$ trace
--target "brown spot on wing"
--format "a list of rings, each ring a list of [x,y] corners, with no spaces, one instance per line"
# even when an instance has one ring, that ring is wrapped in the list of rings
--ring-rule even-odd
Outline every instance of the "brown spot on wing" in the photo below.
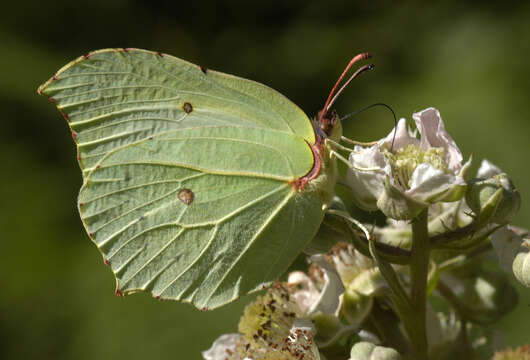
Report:
[[[186,205],[190,205],[193,202],[194,198],[194,193],[189,189],[184,188],[179,191],[177,197],[178,195],[179,200],[186,204]]]
[[[188,114],[192,112],[193,111],[193,107],[191,103],[187,102],[185,102],[182,107],[183,111]]]

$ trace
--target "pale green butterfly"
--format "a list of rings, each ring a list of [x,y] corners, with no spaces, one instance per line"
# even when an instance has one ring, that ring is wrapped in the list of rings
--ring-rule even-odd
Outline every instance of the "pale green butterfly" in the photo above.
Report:
[[[78,149],[78,161],[83,173],[83,182],[78,201],[79,211],[87,232],[116,276],[116,295],[148,290],[157,298],[187,301],[202,309],[215,308],[268,285],[282,274],[317,232],[333,193],[337,175],[336,162],[327,140],[338,141],[343,133],[338,118],[329,112],[337,86],[354,63],[370,56],[362,53],[353,59],[333,89],[317,119],[312,121],[295,105],[279,93],[259,83],[203,68],[166,54],[135,49],[106,49],[89,53],[66,65],[37,90],[55,103],[68,122]]]

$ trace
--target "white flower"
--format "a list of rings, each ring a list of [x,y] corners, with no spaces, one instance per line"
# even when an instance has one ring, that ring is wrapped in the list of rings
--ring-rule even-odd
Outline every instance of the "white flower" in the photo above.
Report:
[[[311,278],[304,273],[299,271],[290,273],[288,277],[288,284],[293,287],[298,287],[291,293],[298,304],[302,312],[306,315],[310,315],[316,312],[320,311],[326,314],[331,314],[335,315],[338,311],[340,307],[340,297],[344,292],[344,287],[338,274],[334,267],[321,255],[315,255],[311,257],[311,261],[318,266],[321,271],[322,285],[320,289]]]
[[[442,201],[446,202],[458,200],[463,196],[466,185],[464,178],[469,162],[462,166],[462,154],[452,138],[446,131],[438,110],[429,108],[413,115],[421,139],[415,138],[407,128],[405,119],[400,120],[395,130],[372,146],[367,148],[356,146],[349,159],[351,167],[348,173],[348,180],[359,206],[367,210],[381,209],[388,217],[396,219],[411,219],[431,203]]]

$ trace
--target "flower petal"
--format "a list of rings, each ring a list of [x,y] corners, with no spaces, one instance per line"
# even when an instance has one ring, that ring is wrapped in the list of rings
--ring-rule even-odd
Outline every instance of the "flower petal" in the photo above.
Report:
[[[411,144],[419,146],[421,142],[416,138],[412,136],[407,128],[406,124],[406,120],[403,118],[399,120],[397,125],[385,138],[380,141],[381,145],[385,145],[389,149],[392,147],[393,152],[404,147]],[[393,146],[391,145],[393,140]]]
[[[508,273],[512,273],[512,264],[515,258],[520,251],[521,245],[523,240],[520,233],[524,233],[524,229],[520,229],[510,226],[505,226],[493,233],[491,237],[491,242],[498,257],[501,268]]]
[[[432,202],[436,200],[441,200],[442,194],[456,186],[464,186],[466,185],[465,181],[461,178],[452,174],[447,174],[431,165],[425,163],[417,166],[413,173],[411,181],[411,188],[404,193],[416,200],[426,202]]]
[[[440,147],[445,149],[448,169],[454,172],[460,169],[463,158],[460,150],[452,138],[447,132],[438,110],[434,108],[429,108],[413,114],[413,118],[420,133],[421,137],[421,144],[420,146],[424,151],[431,147]]]
[[[296,285],[300,286],[300,289],[296,290],[292,295],[295,299],[300,309],[303,313],[307,313],[309,309],[313,306],[313,304],[317,303],[320,295],[313,282],[306,274],[300,271],[291,272],[288,276],[288,281],[287,281],[289,285]]]
[[[482,178],[490,178],[494,176],[502,173],[502,170],[487,160],[483,159],[477,173],[477,177]]]
[[[214,341],[211,348],[207,350],[202,352],[204,360],[225,360],[228,354],[234,352],[236,344],[242,337],[242,335],[233,333],[234,334],[224,334]]]
[[[310,260],[321,267],[323,271],[325,283],[321,291],[318,299],[311,307],[307,313],[310,314],[320,311],[326,314],[334,314],[339,310],[340,304],[340,296],[344,293],[345,289],[339,275],[333,266],[321,255],[313,255]]]
[[[356,146],[355,151],[350,154],[349,161],[355,169],[349,169],[347,173],[347,180],[353,193],[355,199],[360,207],[366,210],[372,211],[377,209],[377,200],[383,190],[383,180],[390,172],[390,168],[384,156],[380,151],[378,145],[367,148]],[[378,170],[361,171],[356,169],[364,169],[365,168],[380,168]]]

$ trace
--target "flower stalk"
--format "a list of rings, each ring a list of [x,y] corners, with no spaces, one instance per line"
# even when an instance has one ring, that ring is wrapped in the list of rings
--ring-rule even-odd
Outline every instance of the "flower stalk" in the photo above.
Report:
[[[415,311],[413,319],[414,325],[413,324],[414,332],[409,334],[412,342],[415,355],[417,359],[427,359],[428,348],[426,330],[426,307],[427,287],[430,247],[429,235],[427,226],[428,222],[428,210],[424,209],[416,218],[412,220],[412,240],[410,269],[411,281],[411,290],[410,299],[412,307]]]

